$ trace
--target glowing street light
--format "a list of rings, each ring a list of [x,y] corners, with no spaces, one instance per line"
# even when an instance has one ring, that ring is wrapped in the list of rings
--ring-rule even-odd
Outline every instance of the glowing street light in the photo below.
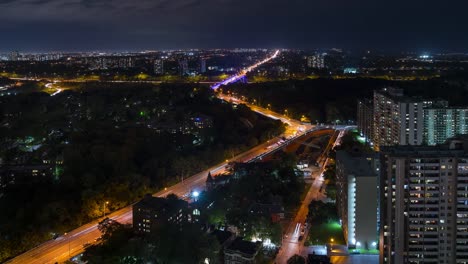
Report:
[[[104,217],[105,219],[106,211],[106,205],[110,204],[109,203],[109,201],[105,201],[104,204],[104,210],[103,215],[104,213]]]
[[[198,197],[200,193],[197,191],[193,191],[192,194],[193,197],[196,198]]]

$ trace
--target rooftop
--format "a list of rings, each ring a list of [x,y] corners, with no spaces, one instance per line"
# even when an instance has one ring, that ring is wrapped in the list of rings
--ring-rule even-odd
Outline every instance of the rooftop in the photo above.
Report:
[[[427,102],[432,102],[434,107],[435,106],[440,107],[444,107],[448,106],[448,101],[444,100],[440,98],[427,98],[419,96],[410,96],[404,95],[404,90],[399,88],[390,87],[388,88],[384,88],[380,90],[375,90],[374,93],[380,94],[385,96],[391,99],[396,102],[412,103]]]
[[[357,176],[355,177],[364,176],[377,176],[377,173],[374,168],[372,161],[378,158],[376,153],[351,153],[345,150],[341,150],[336,152],[336,159],[338,163],[344,164],[348,173]]]
[[[390,154],[393,156],[406,156],[410,155],[412,156],[417,155],[420,157],[430,157],[447,155],[450,156],[468,156],[468,135],[460,135],[449,139],[443,144],[438,145],[434,146],[414,146],[410,145],[400,146],[386,146],[381,148],[381,152],[386,154]]]
[[[172,198],[166,198],[154,197],[150,195],[146,195],[145,197],[134,205],[134,207],[145,208],[150,208],[159,211],[173,211],[178,210],[181,208],[186,207],[189,205],[186,201],[178,199]]]
[[[211,234],[215,236],[220,244],[223,245],[233,236],[233,233],[229,231],[224,231],[216,229]]]
[[[243,253],[243,254],[252,255],[252,256],[256,254],[260,247],[261,243],[256,243],[244,240],[240,237],[238,237],[229,245],[227,249],[233,251],[237,251]]]

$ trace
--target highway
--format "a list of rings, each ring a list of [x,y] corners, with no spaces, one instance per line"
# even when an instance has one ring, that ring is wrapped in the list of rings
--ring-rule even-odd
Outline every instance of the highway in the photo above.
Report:
[[[307,132],[313,126],[305,126],[299,122],[290,120],[286,117],[268,110],[255,107],[255,111],[269,117],[286,121],[289,125],[287,131],[283,136],[290,139],[284,142],[281,138],[274,138],[247,151],[231,159],[192,176],[177,184],[166,188],[153,196],[164,197],[172,193],[177,195],[183,197],[195,190],[202,190],[205,186],[205,181],[208,173],[217,174],[224,172],[229,162],[245,162],[256,159],[260,156],[276,150],[296,138]],[[6,262],[12,264],[19,264],[24,263],[39,264],[63,262],[84,251],[84,245],[95,243],[101,234],[97,227],[99,220],[86,224],[59,237],[57,239],[48,241]],[[132,207],[131,205],[107,215],[108,217],[121,223],[128,224],[132,224]],[[249,71],[274,57],[278,54],[278,50],[273,56],[248,68]]]
[[[61,262],[65,261],[71,257],[84,251],[83,245],[87,243],[94,243],[95,239],[99,238],[101,234],[97,227],[98,220],[78,228],[59,238],[47,242],[19,256],[6,263],[26,263],[39,264]],[[153,196],[164,197],[171,193],[173,193],[181,197],[190,193],[194,190],[204,190],[206,178],[209,171],[213,174],[223,173],[229,161],[233,161],[246,162],[268,151],[272,151],[281,146],[277,144],[281,138],[276,138],[259,145],[235,157],[227,162],[224,162],[192,176],[181,182],[157,193]],[[132,224],[132,207],[128,206],[107,216],[122,223]],[[269,145],[274,147],[268,149]]]
[[[115,83],[148,83],[157,84],[166,83],[166,81],[146,80],[104,80],[102,81],[94,79],[69,79],[49,78],[45,78],[23,77],[9,77],[9,79],[17,81],[33,81],[40,82],[38,81],[52,82],[77,83],[94,82]],[[196,82],[196,83],[213,85],[214,84],[218,83],[214,81],[198,81],[200,82]]]
[[[246,103],[236,98],[220,94],[218,94],[219,98],[234,103],[244,103],[258,113],[273,119],[280,120],[288,124],[286,132],[280,137],[276,137],[228,160],[194,175],[175,185],[166,188],[153,195],[159,197],[164,197],[172,193],[180,197],[185,197],[195,190],[200,191],[204,189],[206,178],[209,171],[213,175],[225,172],[228,162],[247,162],[252,160],[256,160],[269,153],[277,150],[299,137],[314,130],[319,128],[293,120],[288,117],[257,106]],[[101,234],[97,227],[99,219],[71,231],[57,239],[48,241],[6,262],[12,264],[29,263],[33,264],[60,263],[65,261],[78,254],[83,253],[85,245],[95,243]],[[132,207],[131,205],[107,215],[109,217],[121,223],[128,224],[132,224]],[[318,176],[307,195],[306,200],[310,200],[318,195],[317,191],[321,184]],[[308,213],[302,207],[308,207],[305,200],[296,217],[298,223],[302,223]],[[249,71],[267,61],[277,56],[278,50],[273,56],[248,68]],[[287,231],[293,235],[289,237],[294,238],[294,229]],[[287,137],[286,141],[282,140],[281,137]],[[293,250],[294,246],[287,250],[289,251]],[[292,244],[294,239],[290,239]]]
[[[273,152],[303,135],[310,132],[322,128],[303,124],[294,120],[289,120],[290,124],[285,135],[291,139],[284,141],[279,137],[272,139],[226,161],[194,175],[179,183],[158,192],[153,196],[164,197],[172,193],[181,197],[185,196],[196,190],[200,191],[204,189],[207,175],[209,171],[214,175],[224,172],[228,163],[232,161],[243,162],[247,162],[267,154]],[[63,262],[72,257],[84,251],[84,245],[88,243],[92,244],[102,235],[97,228],[98,220],[80,227],[54,240],[51,240],[7,262],[12,264],[21,263],[43,264],[48,263]],[[303,223],[307,214],[307,206],[313,198],[322,198],[319,190],[323,180],[321,177],[317,177],[313,184],[295,219],[291,224],[288,232],[290,238],[289,243],[285,243],[283,247],[289,253],[299,249],[297,241],[297,234],[294,233],[293,225],[299,223]],[[132,224],[132,207],[128,206],[107,216],[121,223],[128,224]],[[283,119],[283,116],[265,109],[265,112],[257,106],[257,111],[267,116],[272,116],[278,119]]]
[[[265,63],[266,63],[274,59],[278,56],[280,50],[276,50],[273,54],[265,59],[250,66],[244,69],[237,74],[230,77],[226,79],[211,86],[211,88],[215,90],[219,88],[220,86],[225,85],[239,81],[241,78],[245,77],[246,74],[251,71]]]
[[[97,220],[80,227],[54,240],[51,240],[27,252],[20,255],[6,263],[17,264],[24,263],[41,264],[63,262],[67,260],[71,257],[84,252],[84,245],[88,243],[92,244],[102,235],[97,228],[97,224],[100,220]],[[267,153],[272,152],[284,146],[284,145],[309,131],[302,132],[298,131],[295,137],[279,145],[281,138],[275,138],[269,141],[259,145],[229,160],[209,168],[188,178],[184,181],[160,191],[153,196],[164,197],[172,193],[181,197],[185,196],[195,190],[200,191],[204,189],[206,179],[208,172],[215,174],[223,173],[228,163],[232,161],[245,162],[249,161]],[[132,224],[132,206],[128,206],[108,215],[108,217],[113,219],[121,223],[128,224]],[[304,221],[299,219],[305,218],[307,212],[302,207],[296,218],[296,222]],[[317,179],[314,183],[312,189],[319,190],[321,182]],[[311,193],[309,190],[306,200],[311,200],[318,192]],[[294,246],[289,248],[288,252],[294,251]],[[303,206],[307,207],[307,203],[303,202]],[[295,130],[290,127],[289,131]],[[282,115],[276,115],[278,118]],[[274,113],[268,112],[269,115]],[[293,243],[292,239],[290,244]]]
[[[260,114],[273,119],[279,120],[288,125],[285,132],[285,137],[289,138],[293,137],[299,134],[296,133],[307,131],[305,130],[310,130],[313,126],[310,124],[303,123],[297,120],[289,118],[289,117],[258,106],[250,103],[228,94],[217,93],[217,97],[227,102],[234,104],[244,104],[254,111]]]
[[[49,241],[7,262],[8,263],[30,263],[37,264],[63,262],[71,257],[84,251],[83,245],[87,243],[94,243],[96,239],[102,235],[97,228],[98,220],[78,228],[54,240]],[[182,182],[158,192],[153,196],[164,197],[171,193],[173,193],[181,197],[185,196],[195,190],[203,190],[205,186],[205,181],[208,173],[217,174],[224,172],[229,161],[246,162],[282,147],[290,141],[309,131],[299,131],[293,132],[296,128],[288,127],[289,134],[287,136],[296,135],[295,137],[280,144],[281,138],[277,137],[255,147],[229,160],[212,167],[188,178]],[[132,224],[132,207],[128,206],[107,216],[122,223]],[[268,115],[275,114],[269,111]],[[275,115],[279,118],[283,118],[279,115]]]
[[[47,242],[7,262],[8,263],[26,263],[39,264],[61,262],[65,261],[71,257],[84,251],[83,245],[87,243],[94,243],[96,239],[102,235],[97,228],[98,220],[78,228],[59,238]],[[214,166],[208,169],[190,177],[175,185],[162,190],[153,196],[164,197],[171,193],[173,193],[181,197],[185,196],[195,190],[204,190],[207,173],[218,174],[224,172],[229,161],[246,162],[266,153],[274,150],[283,146],[287,141],[282,144],[277,144],[282,140],[277,137],[255,147],[229,160]],[[128,206],[107,216],[122,223],[132,224],[132,207]]]

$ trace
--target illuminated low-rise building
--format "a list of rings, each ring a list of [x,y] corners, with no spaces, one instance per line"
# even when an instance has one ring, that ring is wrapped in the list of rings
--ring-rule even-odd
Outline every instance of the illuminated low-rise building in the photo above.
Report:
[[[188,203],[186,201],[175,198],[166,198],[154,197],[150,195],[147,195],[140,201],[133,205],[133,230],[137,233],[149,234],[158,230],[158,228],[167,224],[180,225],[192,220],[192,212],[190,212]],[[200,215],[199,210],[195,208],[193,214]]]

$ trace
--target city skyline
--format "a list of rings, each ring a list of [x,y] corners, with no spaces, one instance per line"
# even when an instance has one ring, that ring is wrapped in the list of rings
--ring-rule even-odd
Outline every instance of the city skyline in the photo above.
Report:
[[[404,0],[385,1],[299,0],[0,0],[0,173],[0,262],[11,264],[112,263],[277,264],[387,264],[468,264],[468,37],[466,33],[468,1]]]
[[[79,51],[102,50],[110,51],[125,50],[208,48],[258,47],[273,48],[315,48],[338,47],[348,49],[410,50],[418,52],[429,51],[466,52],[468,37],[463,32],[468,20],[462,13],[468,6],[466,2],[452,0],[450,4],[441,4],[437,1],[413,1],[409,3],[399,0],[385,5],[367,0],[356,3],[333,1],[324,2],[288,1],[257,1],[253,2],[224,0],[199,1],[195,0],[159,1],[136,1],[132,2],[104,0],[99,1],[21,0],[2,0],[0,4],[0,35],[7,36],[0,46],[0,51],[18,50],[27,52],[34,51]]]

